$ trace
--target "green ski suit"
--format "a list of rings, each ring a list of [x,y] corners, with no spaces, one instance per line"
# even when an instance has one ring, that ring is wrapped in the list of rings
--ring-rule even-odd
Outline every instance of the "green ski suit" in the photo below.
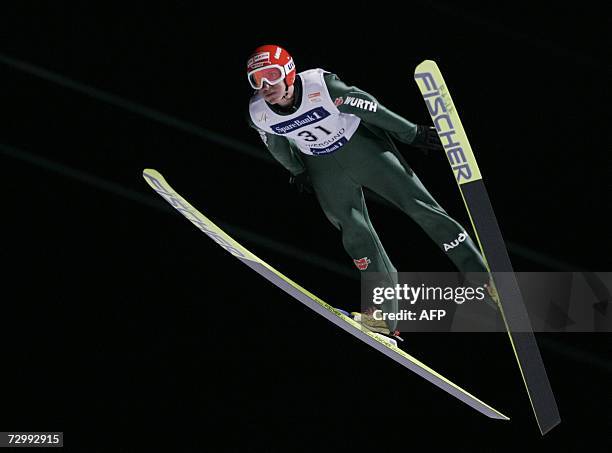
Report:
[[[319,202],[327,218],[341,232],[344,248],[360,270],[383,273],[390,284],[397,281],[396,271],[381,243],[368,215],[362,187],[366,187],[383,197],[414,220],[424,231],[448,256],[461,272],[487,272],[486,266],[477,248],[463,227],[446,213],[427,190],[396,149],[392,139],[411,145],[417,133],[417,126],[382,106],[373,96],[354,86],[347,86],[334,74],[324,73],[325,86],[340,113],[354,115],[360,118],[359,126],[347,142],[337,150],[326,154],[310,155],[300,151],[294,140],[256,127],[252,113],[249,118],[251,126],[256,128],[271,154],[294,176],[307,172]],[[302,88],[300,73],[296,79],[294,96],[296,100],[292,108],[284,110],[275,105],[265,104],[274,114],[291,117],[299,108],[301,103],[308,102]],[[395,322],[388,322],[389,328],[394,331]]]

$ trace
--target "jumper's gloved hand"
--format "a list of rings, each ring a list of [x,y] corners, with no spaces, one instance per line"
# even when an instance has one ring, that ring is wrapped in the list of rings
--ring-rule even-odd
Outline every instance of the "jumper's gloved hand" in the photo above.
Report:
[[[435,127],[431,126],[417,125],[417,133],[411,145],[416,147],[422,150],[426,154],[430,151],[441,151],[444,149],[440,141],[437,133]]]
[[[306,170],[298,175],[290,175],[289,183],[295,186],[297,190],[300,194],[306,193],[311,194],[314,192],[310,178]]]

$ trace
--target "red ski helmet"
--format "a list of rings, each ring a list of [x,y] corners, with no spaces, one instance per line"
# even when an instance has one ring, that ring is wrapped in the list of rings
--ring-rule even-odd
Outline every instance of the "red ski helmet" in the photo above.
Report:
[[[250,85],[255,89],[262,89],[264,81],[271,85],[277,84],[285,80],[287,87],[294,85],[296,74],[295,65],[291,56],[286,50],[279,46],[273,45],[264,45],[255,49],[247,62],[247,74]]]

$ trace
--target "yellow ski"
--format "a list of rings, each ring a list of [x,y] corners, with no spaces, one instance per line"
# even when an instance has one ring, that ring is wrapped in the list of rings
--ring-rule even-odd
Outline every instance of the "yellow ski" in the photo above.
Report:
[[[488,405],[424,364],[401,349],[385,341],[370,331],[361,328],[359,324],[319,298],[312,294],[253,254],[229,236],[211,221],[197,210],[171,188],[160,173],[152,169],[145,169],[142,174],[150,186],[172,206],[220,246],[252,269],[283,290],[310,308],[336,325],[443,390],[447,392],[488,417],[496,419],[509,420],[507,416]]]
[[[501,304],[501,312],[538,425],[542,434],[546,433],[561,421],[557,406],[531,326],[519,287],[515,277],[508,253],[474,154],[447,86],[435,61],[427,60],[417,66],[414,76],[425,102],[452,169],[488,269],[492,274]]]

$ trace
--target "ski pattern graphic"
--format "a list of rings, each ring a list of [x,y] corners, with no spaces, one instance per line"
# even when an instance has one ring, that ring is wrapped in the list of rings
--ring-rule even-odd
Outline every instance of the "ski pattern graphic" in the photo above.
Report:
[[[359,324],[297,284],[243,247],[197,210],[171,188],[160,173],[152,169],[144,169],[143,175],[148,184],[173,207],[216,243],[245,264],[275,285],[342,329],[361,340],[393,360],[490,418],[505,420],[509,420],[508,417],[480,400],[401,349],[386,342],[367,330],[361,328]]]
[[[414,77],[421,92],[456,179],[479,245],[489,271],[493,273],[494,281],[501,303],[501,313],[539,428],[543,435],[560,422],[560,417],[556,403],[522,297],[508,254],[507,250],[474,154],[466,135],[456,108],[438,66],[434,61],[426,60],[416,67]]]

